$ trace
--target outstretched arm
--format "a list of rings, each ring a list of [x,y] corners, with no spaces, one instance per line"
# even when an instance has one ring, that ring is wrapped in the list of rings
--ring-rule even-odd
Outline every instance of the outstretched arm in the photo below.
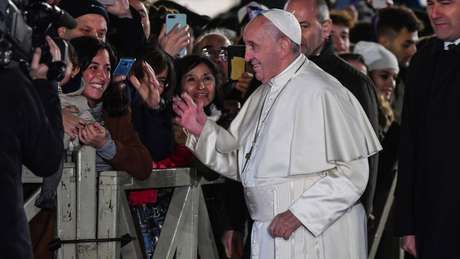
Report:
[[[189,133],[188,136],[186,146],[191,149],[199,160],[213,170],[229,178],[238,180],[237,153],[237,143],[236,139],[232,134],[216,124],[215,122],[208,120],[204,112],[202,103],[196,104],[188,94],[184,93],[181,98],[177,97],[174,98],[173,109],[177,116],[174,121]],[[222,146],[226,147],[226,152],[218,149]]]

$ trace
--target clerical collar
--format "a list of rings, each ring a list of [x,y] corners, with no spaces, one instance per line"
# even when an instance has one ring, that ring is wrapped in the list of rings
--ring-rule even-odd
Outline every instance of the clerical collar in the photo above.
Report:
[[[280,73],[268,81],[267,85],[284,85],[298,70],[306,61],[308,61],[304,54],[300,54],[293,62]]]
[[[460,43],[460,38],[454,41],[445,41],[444,44],[444,50],[448,50],[449,48],[448,46],[452,44],[457,45],[459,45]]]

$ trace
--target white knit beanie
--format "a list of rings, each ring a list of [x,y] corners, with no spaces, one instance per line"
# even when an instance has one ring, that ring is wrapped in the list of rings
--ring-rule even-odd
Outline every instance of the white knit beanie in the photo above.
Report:
[[[398,74],[399,68],[397,59],[395,55],[380,44],[373,42],[359,41],[355,46],[353,52],[362,55],[367,66],[369,71],[377,70],[390,69],[394,69]]]

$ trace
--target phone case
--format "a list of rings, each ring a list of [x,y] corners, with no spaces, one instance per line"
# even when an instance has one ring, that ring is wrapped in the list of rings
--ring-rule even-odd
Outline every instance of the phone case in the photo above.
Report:
[[[229,79],[233,81],[239,80],[239,79],[246,69],[245,70],[246,63],[244,59],[245,53],[245,46],[243,45],[231,45],[227,47],[228,59],[228,71]]]
[[[130,70],[136,59],[128,58],[121,58],[115,69],[114,73],[113,71],[113,76],[123,75],[126,76],[129,74]]]
[[[177,24],[179,24],[179,27],[185,27],[187,24],[186,14],[179,13],[177,14],[168,14],[166,17],[166,32],[168,32]]]

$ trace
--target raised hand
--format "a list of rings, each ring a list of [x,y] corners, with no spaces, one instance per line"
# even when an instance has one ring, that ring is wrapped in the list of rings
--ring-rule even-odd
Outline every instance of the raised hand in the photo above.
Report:
[[[42,51],[40,48],[37,48],[34,53],[32,59],[30,75],[32,79],[47,79],[47,76],[49,68],[46,64],[42,63],[40,63]],[[52,57],[53,62],[61,60],[61,55],[59,47],[56,44],[49,36],[46,36],[46,40],[48,44],[50,49],[50,53]]]
[[[206,115],[203,109],[203,103],[199,102],[195,103],[191,97],[191,96],[186,93],[182,93],[181,97],[173,97],[173,109],[177,116],[175,119],[175,122],[182,127],[188,130],[192,134],[198,137],[201,133],[206,122]]]
[[[129,7],[129,0],[116,0],[114,4],[110,5],[105,5],[106,8],[108,12],[120,18],[132,18],[132,16]]]
[[[146,104],[152,109],[156,109],[160,106],[161,94],[161,86],[156,77],[153,69],[148,63],[144,62],[142,64],[144,77],[140,80],[134,75],[130,75],[130,81],[139,94],[143,99]]]

